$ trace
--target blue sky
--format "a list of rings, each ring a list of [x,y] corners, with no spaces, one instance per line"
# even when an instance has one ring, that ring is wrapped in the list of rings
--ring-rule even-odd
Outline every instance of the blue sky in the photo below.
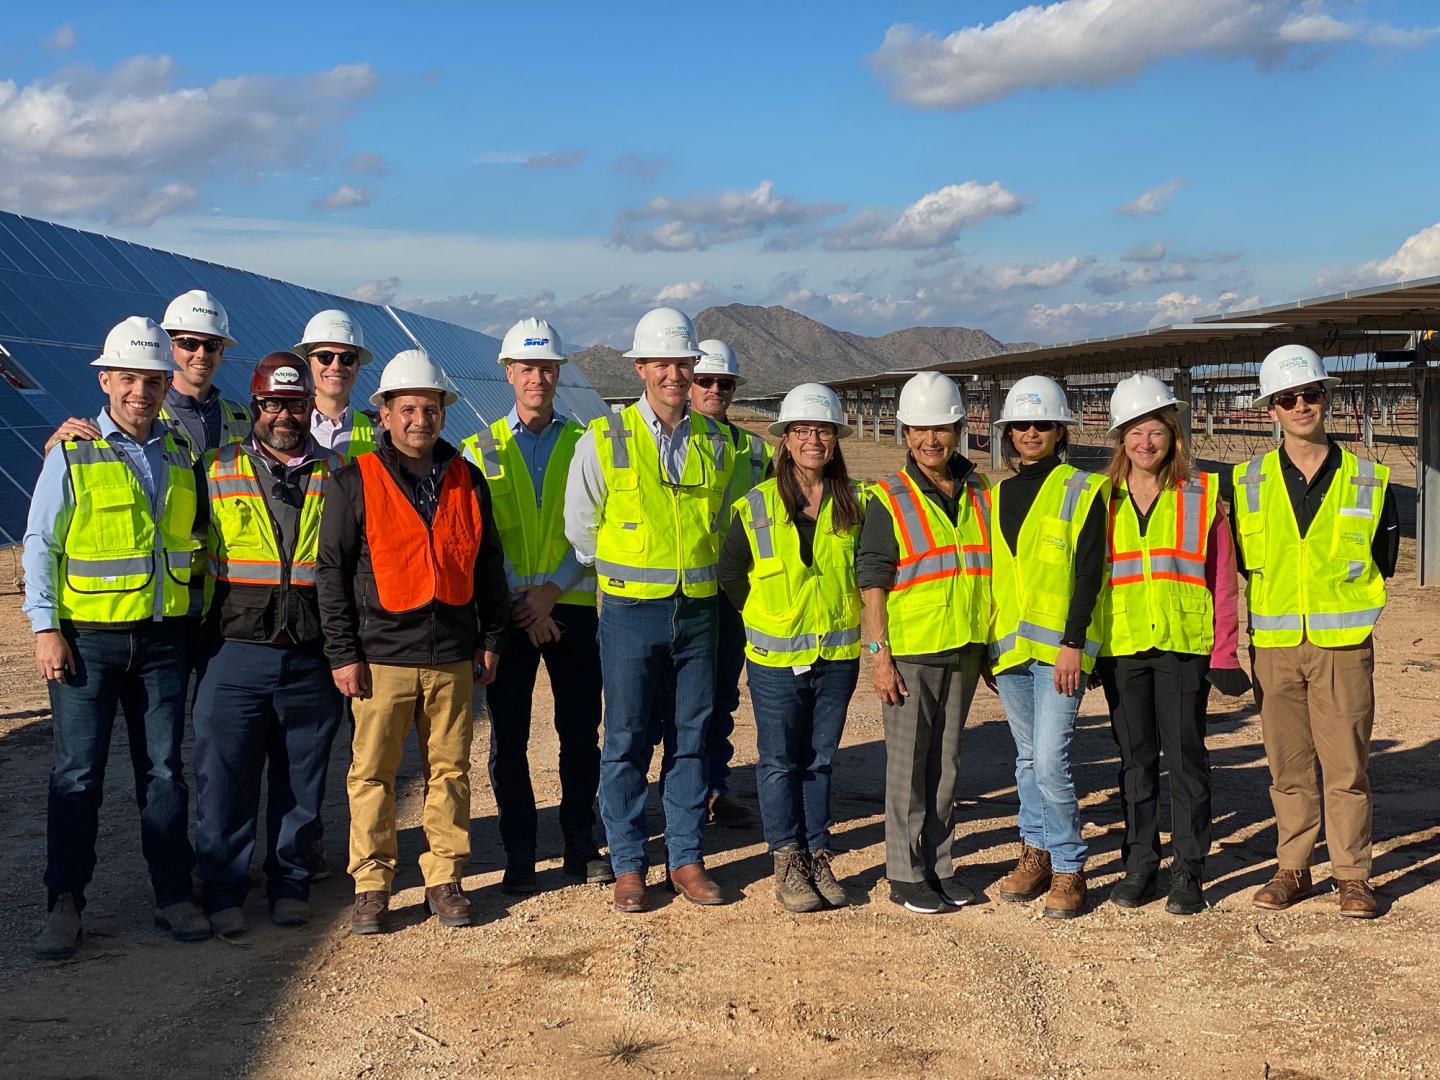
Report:
[[[400,17],[392,6],[252,3],[230,9],[72,4],[10,13],[0,55],[0,206],[365,298],[386,300],[497,333],[523,313],[551,316],[571,343],[621,342],[638,314],[660,300],[694,311],[715,302],[783,303],[839,327],[873,334],[918,324],[979,326],[1006,340],[1068,340],[1440,271],[1434,96],[1425,88],[1440,51],[1440,8],[1390,0],[1067,0],[1042,8],[1000,3],[647,5],[432,5]]]

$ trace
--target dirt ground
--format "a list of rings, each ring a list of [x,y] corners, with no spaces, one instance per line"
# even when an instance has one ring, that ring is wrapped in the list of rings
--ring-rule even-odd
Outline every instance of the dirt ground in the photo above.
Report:
[[[0,1019],[0,1075],[21,1077],[204,1076],[296,1077],[532,1076],[1213,1077],[1437,1077],[1440,1063],[1440,594],[1416,589],[1410,540],[1377,639],[1374,757],[1376,876],[1389,913],[1371,924],[1340,919],[1330,890],[1285,913],[1256,913],[1247,897],[1272,872],[1274,833],[1258,721],[1251,702],[1212,698],[1215,849],[1207,867],[1212,910],[1187,920],[1166,915],[1160,902],[1131,913],[1104,902],[1119,877],[1120,808],[1114,790],[1118,761],[1098,690],[1086,696],[1074,750],[1094,900],[1090,914],[1067,924],[1040,918],[1040,904],[983,903],[950,915],[920,918],[890,904],[883,874],[883,745],[879,707],[864,671],[834,771],[838,866],[855,906],[805,917],[782,913],[771,894],[768,857],[758,831],[710,830],[706,860],[735,902],[715,909],[670,901],[639,917],[613,913],[606,888],[564,885],[559,866],[557,749],[544,677],[537,694],[532,763],[541,809],[541,894],[518,902],[499,893],[502,856],[485,768],[487,722],[477,706],[471,862],[465,882],[480,912],[475,928],[446,931],[424,914],[415,857],[421,846],[414,751],[403,765],[402,864],[394,932],[360,939],[346,932],[350,887],[342,873],[315,887],[315,922],[301,931],[272,927],[254,894],[245,939],[183,945],[152,928],[123,730],[113,747],[84,947],[73,961],[52,965],[32,960],[29,945],[43,917],[44,801],[50,750],[48,707],[5,552],[0,552],[0,855],[0,968],[8,972]],[[964,737],[956,852],[966,880],[987,890],[1018,854],[1012,744],[996,698],[981,688]],[[344,740],[333,756],[326,807],[328,859],[345,865]],[[735,789],[753,806],[754,725],[747,697],[737,718]],[[873,479],[900,462],[890,442],[847,445],[853,472]],[[652,803],[655,859],[661,819]]]

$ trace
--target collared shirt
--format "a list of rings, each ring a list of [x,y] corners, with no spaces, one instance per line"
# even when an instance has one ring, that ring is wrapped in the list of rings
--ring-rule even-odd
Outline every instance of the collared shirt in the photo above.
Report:
[[[518,407],[512,407],[505,419],[529,471],[537,508],[541,505],[544,480],[549,461],[557,444],[560,432],[566,423],[566,418],[557,412],[553,414],[550,423],[538,434],[531,431],[518,417]]]
[[[59,628],[57,579],[58,561],[75,507],[75,499],[63,446],[59,442],[46,456],[32,496],[22,555],[26,592],[22,609],[30,619],[34,632]],[[97,425],[103,438],[122,454],[134,472],[150,503],[152,516],[158,516],[160,495],[156,478],[164,473],[164,438],[168,429],[158,420],[152,423],[150,433],[143,443],[138,442],[113,421],[106,407],[97,418]],[[163,604],[163,590],[156,589],[157,604]]]
[[[332,419],[317,408],[312,411],[311,422],[311,433],[316,442],[322,447],[344,457],[348,450],[354,428],[354,412],[348,404],[340,412],[338,418]]]
[[[217,387],[212,386],[204,399],[197,399],[178,390],[173,382],[167,387],[165,407],[179,427],[199,453],[217,448],[221,439],[223,399]]]

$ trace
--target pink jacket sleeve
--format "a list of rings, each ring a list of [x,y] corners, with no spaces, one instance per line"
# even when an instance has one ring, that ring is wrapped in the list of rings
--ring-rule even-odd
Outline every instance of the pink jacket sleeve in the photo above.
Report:
[[[1214,643],[1211,655],[1211,667],[1219,669],[1236,669],[1240,667],[1237,656],[1238,634],[1238,599],[1237,568],[1231,531],[1223,504],[1217,504],[1217,513],[1212,523],[1207,543],[1206,580],[1213,597],[1214,615]]]

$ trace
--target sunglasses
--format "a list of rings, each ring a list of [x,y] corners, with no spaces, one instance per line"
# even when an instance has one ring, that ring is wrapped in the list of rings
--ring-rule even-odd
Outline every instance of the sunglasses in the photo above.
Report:
[[[193,352],[202,350],[208,354],[217,354],[224,348],[224,343],[218,338],[203,339],[188,336],[172,338],[173,345],[184,351]]]
[[[333,362],[337,361],[343,366],[348,368],[357,364],[359,360],[359,353],[354,351],[338,352],[326,350],[317,350],[309,354],[310,358],[318,361],[324,366],[328,366]]]
[[[704,389],[709,389],[717,387],[721,390],[733,392],[737,385],[735,379],[706,375],[700,375],[693,378],[694,383]]]
[[[1298,392],[1288,392],[1272,395],[1271,400],[1272,405],[1286,411],[1294,409],[1301,398],[1307,405],[1316,405],[1325,399],[1325,391],[1315,388],[1308,388]]]
[[[287,411],[294,416],[302,416],[310,410],[310,403],[308,398],[266,398],[257,399],[256,403],[262,412],[271,415],[276,415],[283,411]]]
[[[1058,422],[1047,420],[1037,420],[1035,421],[1012,421],[1009,425],[1012,431],[1024,432],[1032,429],[1039,433],[1049,433],[1056,428]]]

